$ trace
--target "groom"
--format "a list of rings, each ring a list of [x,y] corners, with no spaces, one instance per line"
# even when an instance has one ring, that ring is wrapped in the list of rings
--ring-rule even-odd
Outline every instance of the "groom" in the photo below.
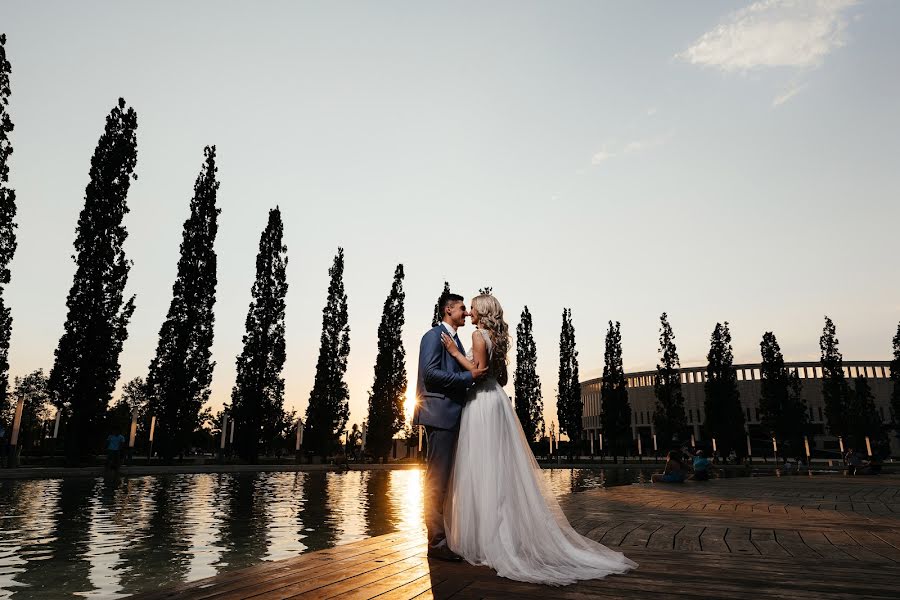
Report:
[[[427,528],[429,557],[453,561],[462,559],[448,548],[444,526],[443,507],[455,456],[455,446],[458,434],[462,408],[466,401],[467,390],[473,386],[475,380],[484,376],[486,368],[479,369],[474,374],[464,370],[445,349],[441,341],[441,334],[446,333],[454,340],[461,352],[465,353],[456,331],[465,325],[465,320],[468,315],[462,296],[446,293],[439,298],[439,311],[444,321],[424,334],[420,345],[419,364],[413,425],[425,427],[427,438],[427,465],[425,477],[425,497],[424,516]]]

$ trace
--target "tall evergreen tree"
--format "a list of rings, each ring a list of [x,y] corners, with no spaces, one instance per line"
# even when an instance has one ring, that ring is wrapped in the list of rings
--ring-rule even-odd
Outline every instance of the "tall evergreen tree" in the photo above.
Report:
[[[654,385],[654,391],[656,399],[653,421],[658,439],[666,446],[675,445],[680,441],[687,427],[687,421],[684,409],[684,400],[681,387],[680,372],[680,363],[672,329],[665,312],[660,317],[661,324],[660,331],[660,347],[659,352],[662,358],[656,369],[657,373]]]
[[[566,434],[572,442],[569,447],[570,456],[574,454],[574,446],[580,441],[583,426],[582,421],[583,408],[581,401],[581,392],[579,379],[578,354],[575,341],[575,332],[572,320],[571,309],[565,308],[563,312],[560,338],[558,390],[557,399],[557,410],[560,434]]]
[[[343,282],[344,254],[343,248],[339,248],[333,264],[329,270],[330,280],[326,305],[323,310],[323,322],[320,348],[314,383],[306,413],[304,447],[319,455],[325,455],[333,450],[349,419],[349,391],[344,379],[350,347],[347,300]]]
[[[7,109],[11,92],[10,83],[11,65],[7,58],[5,48],[6,38],[5,34],[0,34],[0,415],[4,414],[11,403],[8,399],[9,367],[8,358],[12,326],[11,310],[5,304],[5,287],[10,281],[9,265],[17,248],[15,215],[17,211],[15,190],[9,187],[9,171],[8,160],[14,151],[8,135],[15,129]]]
[[[849,397],[848,412],[848,432],[850,436],[850,443],[857,449],[865,449],[865,437],[870,437],[870,444],[875,448],[882,442],[886,440],[883,424],[875,405],[873,393],[866,377],[856,377],[854,381],[854,387]]]
[[[127,326],[135,308],[133,296],[125,302],[123,295],[131,263],[126,259],[123,246],[127,233],[122,221],[128,210],[126,200],[137,159],[136,137],[137,113],[121,97],[106,119],[106,125],[91,161],[90,179],[85,192],[85,205],[80,214],[76,231],[75,250],[76,273],[67,300],[68,311],[63,335],[55,352],[55,363],[50,375],[50,387],[56,393],[59,404],[72,414],[66,432],[67,457],[72,461],[88,457],[100,448],[102,441],[100,428],[120,371],[119,356],[127,336]]]
[[[630,441],[631,419],[631,409],[628,397],[627,380],[625,376],[623,364],[620,327],[620,323],[610,321],[605,340],[604,365],[601,384],[601,427],[606,440],[606,444],[614,458],[623,453]]]
[[[231,397],[237,450],[242,457],[252,462],[258,459],[261,440],[265,447],[281,434],[284,412],[283,408],[284,380],[281,375],[286,356],[285,337],[285,299],[288,287],[286,279],[287,247],[283,243],[283,225],[280,210],[277,206],[269,212],[267,224],[261,235],[256,263],[256,278],[252,290],[252,298],[246,320],[246,332],[243,337],[243,350],[236,360],[237,374]]]
[[[434,308],[432,324],[431,326],[434,327],[441,323],[443,319],[440,309],[440,298],[445,294],[449,294],[450,290],[449,283],[445,280],[442,294],[439,296]]]
[[[516,332],[517,349],[516,368],[514,375],[514,397],[515,409],[527,440],[534,443],[544,430],[542,394],[540,380],[537,370],[536,344],[533,335],[532,315],[526,305],[521,314],[521,319]]]
[[[801,381],[796,372],[791,373],[786,365],[775,335],[771,332],[765,332],[760,344],[761,356],[760,374],[761,378],[760,409],[762,426],[770,436],[782,441],[783,453],[799,454],[802,444],[803,434],[811,434],[807,404],[802,396]]]
[[[402,341],[402,329],[405,321],[404,312],[405,294],[403,290],[404,269],[402,264],[398,264],[395,270],[392,286],[383,308],[382,318],[378,330],[378,352],[374,369],[374,382],[369,394],[367,440],[367,445],[374,457],[386,460],[390,451],[394,434],[403,429],[405,418],[403,402],[407,384],[407,375],[405,367],[405,351]]]
[[[705,428],[709,436],[717,438],[717,447],[724,455],[733,449],[741,457],[745,452],[745,433],[744,429],[745,417],[741,404],[737,383],[737,375],[733,365],[733,353],[728,322],[716,324],[710,339],[710,349],[707,357],[708,361],[704,408],[705,416]]]
[[[839,341],[836,336],[836,329],[831,319],[825,315],[825,325],[820,339],[821,365],[823,372],[823,399],[825,407],[825,414],[829,431],[833,436],[846,436],[848,432],[850,389],[843,368],[842,355],[838,348]]]
[[[897,331],[893,339],[893,357],[890,366],[890,377],[893,383],[891,402],[892,424],[897,435],[900,436],[900,324],[898,324]]]
[[[199,412],[209,397],[214,364],[211,358],[217,278],[217,263],[214,245],[217,232],[217,218],[221,210],[215,206],[218,187],[215,145],[204,149],[205,161],[194,185],[194,194],[190,204],[190,216],[185,222],[173,295],[166,319],[160,330],[156,355],[150,364],[146,385],[152,413],[156,415],[159,447],[167,460],[189,447],[191,435],[199,426]]]

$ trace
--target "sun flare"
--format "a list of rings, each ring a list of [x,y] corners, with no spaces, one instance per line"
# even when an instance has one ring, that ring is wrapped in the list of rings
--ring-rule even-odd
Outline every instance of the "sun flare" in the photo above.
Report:
[[[404,415],[406,424],[411,424],[412,420],[415,403],[415,394],[414,383],[409,382],[405,393],[404,404],[403,403],[404,411]]]

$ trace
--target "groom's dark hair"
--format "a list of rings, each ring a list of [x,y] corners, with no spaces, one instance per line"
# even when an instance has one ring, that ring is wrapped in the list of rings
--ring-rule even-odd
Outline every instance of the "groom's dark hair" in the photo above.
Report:
[[[439,299],[439,312],[441,316],[441,320],[443,320],[445,314],[445,310],[447,306],[453,303],[458,302],[464,302],[464,298],[458,294],[450,293],[443,293]]]

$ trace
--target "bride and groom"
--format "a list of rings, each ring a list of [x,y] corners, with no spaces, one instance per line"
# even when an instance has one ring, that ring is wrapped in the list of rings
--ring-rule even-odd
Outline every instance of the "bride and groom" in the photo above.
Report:
[[[564,585],[626,571],[637,566],[634,562],[573,530],[550,492],[544,490],[540,471],[510,400],[502,386],[508,382],[507,361],[510,338],[501,305],[493,295],[479,295],[472,299],[470,313],[460,295],[443,294],[438,302],[443,321],[422,336],[413,425],[425,427],[427,438],[427,468],[425,476],[425,512],[429,557],[489,566],[501,576],[520,581],[556,585]],[[468,316],[475,327],[470,351],[467,355],[457,334]]]

